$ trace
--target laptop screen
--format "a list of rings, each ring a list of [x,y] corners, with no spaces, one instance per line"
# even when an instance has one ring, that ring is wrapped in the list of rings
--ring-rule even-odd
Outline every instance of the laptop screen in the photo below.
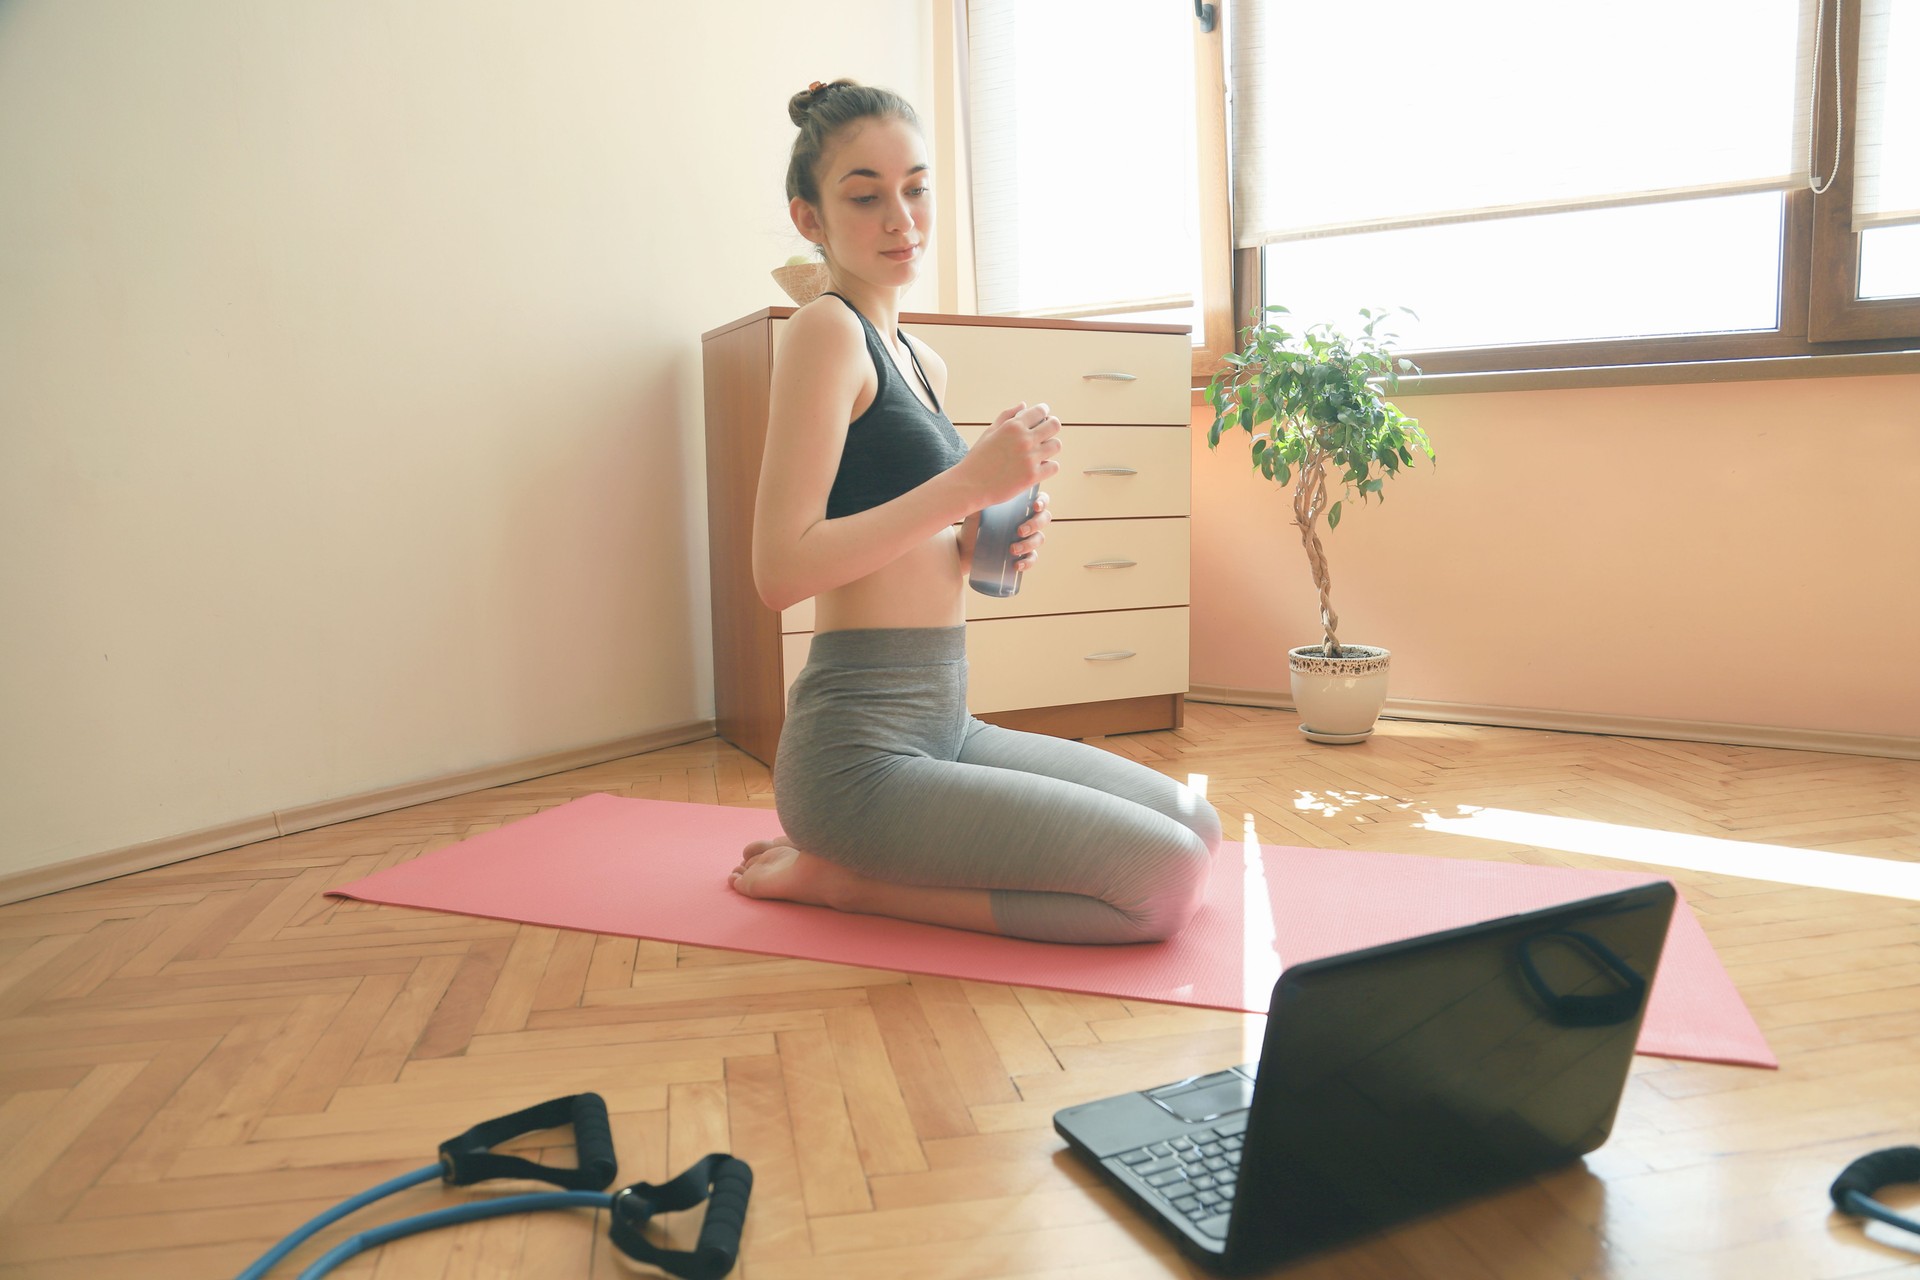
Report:
[[[1289,1256],[1387,1225],[1561,1165],[1603,1142],[1611,1127],[1672,907],[1672,886],[1661,883],[1594,900],[1569,913],[1541,913],[1288,969],[1275,991],[1241,1175],[1242,1189],[1230,1236],[1232,1252]]]

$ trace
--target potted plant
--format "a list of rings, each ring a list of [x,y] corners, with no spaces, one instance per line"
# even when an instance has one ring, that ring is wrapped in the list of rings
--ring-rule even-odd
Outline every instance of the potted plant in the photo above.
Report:
[[[1244,332],[1244,344],[1211,379],[1205,394],[1216,415],[1208,434],[1209,448],[1217,448],[1222,433],[1238,426],[1252,437],[1251,463],[1264,477],[1292,488],[1293,509],[1320,601],[1322,642],[1289,650],[1290,683],[1303,734],[1316,742],[1349,743],[1366,740],[1385,702],[1390,652],[1380,647],[1339,643],[1338,620],[1330,602],[1330,574],[1317,526],[1323,513],[1331,530],[1341,521],[1342,500],[1328,505],[1329,473],[1336,470],[1347,497],[1383,497],[1384,482],[1414,462],[1413,449],[1435,456],[1424,430],[1389,400],[1401,371],[1418,372],[1410,360],[1396,359],[1388,349],[1394,335],[1378,330],[1387,314],[1361,310],[1364,327],[1352,337],[1325,323],[1292,333],[1288,308],[1269,305]]]

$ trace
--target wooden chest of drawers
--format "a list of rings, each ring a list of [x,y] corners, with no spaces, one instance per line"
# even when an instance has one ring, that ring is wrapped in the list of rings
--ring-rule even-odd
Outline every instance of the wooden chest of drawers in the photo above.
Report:
[[[1054,516],[1042,565],[1009,600],[967,593],[970,708],[991,723],[1072,737],[1178,727],[1188,682],[1189,470],[1189,341],[1185,328],[907,314],[902,325],[942,355],[949,369],[947,411],[970,443],[998,413],[1016,401],[1046,401],[1063,421],[1061,471],[1047,486]],[[751,525],[767,416],[772,359],[793,308],[769,308],[703,335],[717,721],[722,737],[770,765],[784,716],[786,687],[804,666],[814,624],[811,600],[776,614],[761,603],[751,579]]]

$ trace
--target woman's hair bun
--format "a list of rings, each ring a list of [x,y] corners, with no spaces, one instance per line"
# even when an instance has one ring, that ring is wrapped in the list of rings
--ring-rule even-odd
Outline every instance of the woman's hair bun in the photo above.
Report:
[[[792,96],[788,108],[790,120],[797,127],[803,127],[811,110],[836,89],[856,86],[856,82],[845,78],[826,83],[816,81],[811,83],[808,88]]]

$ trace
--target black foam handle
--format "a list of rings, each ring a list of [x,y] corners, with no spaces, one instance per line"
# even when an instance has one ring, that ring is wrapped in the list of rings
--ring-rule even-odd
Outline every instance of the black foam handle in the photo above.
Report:
[[[751,1168],[727,1153],[712,1153],[663,1186],[639,1182],[614,1195],[609,1226],[610,1240],[627,1258],[653,1266],[686,1280],[719,1280],[732,1270],[738,1254],[752,1183]],[[692,1208],[703,1200],[710,1201],[695,1249],[688,1251],[665,1250],[646,1238],[644,1229],[655,1214]]]
[[[480,1124],[439,1146],[443,1180],[452,1185],[463,1186],[497,1178],[537,1180],[572,1190],[600,1190],[612,1184],[618,1169],[605,1102],[594,1092],[557,1098]],[[491,1148],[496,1144],[524,1134],[569,1124],[574,1128],[579,1167],[544,1166],[517,1156],[497,1154]]]
[[[1853,1214],[1858,1212],[1847,1200],[1848,1195],[1856,1192],[1869,1199],[1884,1186],[1900,1183],[1920,1182],[1920,1147],[1906,1146],[1880,1150],[1857,1159],[1847,1166],[1831,1186],[1830,1195],[1835,1205],[1843,1212]]]
[[[592,1179],[587,1189],[599,1190],[611,1186],[617,1174],[618,1160],[612,1137],[607,1106],[600,1094],[586,1091],[572,1098],[572,1117],[577,1163],[582,1173]]]
[[[703,1255],[716,1254],[732,1260],[738,1253],[752,1185],[751,1168],[739,1159],[727,1156],[713,1175],[713,1188],[706,1215],[697,1243],[696,1252]]]

